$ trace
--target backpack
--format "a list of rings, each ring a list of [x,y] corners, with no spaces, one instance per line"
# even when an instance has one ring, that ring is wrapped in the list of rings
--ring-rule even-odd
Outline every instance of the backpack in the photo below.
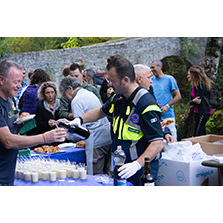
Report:
[[[93,77],[94,84],[98,85],[102,85],[103,80],[104,82],[104,78],[102,74],[102,73],[97,72],[96,74],[95,72],[95,75]]]
[[[221,93],[220,88],[218,84],[214,82],[211,83],[211,88],[209,94],[208,93],[208,98],[206,98],[207,101],[211,107],[215,109],[219,109],[221,106],[221,101],[222,101],[221,97]]]
[[[31,114],[35,114],[36,112],[37,107],[40,103],[40,101],[37,96],[39,87],[41,86],[37,85],[29,85],[24,92],[21,98],[20,99],[19,108],[21,111],[22,112],[27,112]]]

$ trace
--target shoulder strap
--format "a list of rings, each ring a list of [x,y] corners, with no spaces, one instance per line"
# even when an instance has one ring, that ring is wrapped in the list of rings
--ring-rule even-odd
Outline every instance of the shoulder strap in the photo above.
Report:
[[[132,101],[135,106],[136,106],[136,105],[142,96],[146,94],[147,93],[149,92],[145,89],[143,88],[139,90],[136,94],[133,100]]]

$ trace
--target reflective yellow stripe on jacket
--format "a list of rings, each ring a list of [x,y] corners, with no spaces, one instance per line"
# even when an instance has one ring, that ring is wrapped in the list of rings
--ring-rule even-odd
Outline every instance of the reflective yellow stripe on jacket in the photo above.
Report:
[[[156,111],[161,112],[161,110],[156,104],[154,105],[150,105],[145,109],[144,110],[142,113],[142,115],[149,111]]]
[[[118,117],[113,119],[113,130],[116,135],[117,130],[118,132],[118,139],[123,140],[131,140],[133,141],[138,140],[143,137],[143,133],[142,133],[140,125],[134,124],[131,120],[130,118],[133,113],[134,113],[134,109],[133,109],[125,123],[124,123],[123,119],[118,116]],[[161,112],[160,108],[156,105],[149,105],[142,113],[142,115],[150,111],[157,111]],[[128,105],[126,112],[127,113],[129,113],[130,109]]]
[[[128,117],[126,121],[124,122],[123,118],[120,118],[120,116],[113,118],[113,128],[114,134],[116,134],[118,130],[118,139],[121,140],[127,140],[136,141],[143,137],[143,133],[142,133],[140,125],[137,124],[132,122],[131,117],[135,112],[135,108],[130,109],[130,106],[127,106],[126,110],[126,114]],[[153,104],[155,105],[150,105],[146,107],[142,113],[142,115],[150,111],[157,111],[161,112],[160,108],[157,105]],[[136,96],[137,100],[134,101],[134,104],[137,104],[138,100],[147,92],[145,89],[142,90],[138,92]],[[110,109],[109,112],[112,113],[113,113],[114,109],[114,104],[112,104]]]

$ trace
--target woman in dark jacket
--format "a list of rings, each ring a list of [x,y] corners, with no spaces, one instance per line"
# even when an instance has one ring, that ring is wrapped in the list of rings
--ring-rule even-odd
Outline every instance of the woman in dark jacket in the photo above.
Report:
[[[36,126],[37,124],[36,130],[38,134],[43,133],[46,131],[51,130],[56,127],[55,126],[56,120],[60,119],[59,118],[58,113],[60,105],[60,101],[57,97],[57,93],[56,84],[53,82],[46,82],[41,85],[38,91],[38,97],[41,101],[37,108],[36,113],[35,120],[36,118]]]
[[[210,115],[213,111],[209,104],[207,100],[209,92],[210,92],[211,84],[211,79],[207,77],[207,76],[204,71],[204,69],[199,66],[196,65],[191,67],[188,71],[187,79],[192,84],[190,105],[194,105],[195,125],[194,136],[197,136],[206,135],[206,124],[210,117]]]

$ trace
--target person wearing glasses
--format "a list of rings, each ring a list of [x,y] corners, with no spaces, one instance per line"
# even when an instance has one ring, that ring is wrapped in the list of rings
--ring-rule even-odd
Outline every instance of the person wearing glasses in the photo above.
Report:
[[[122,146],[126,156],[125,164],[118,169],[120,177],[126,179],[134,185],[140,185],[140,177],[142,176],[143,172],[144,161],[146,157],[150,158],[151,173],[156,180],[158,172],[160,155],[163,148],[163,133],[160,122],[161,118],[161,111],[157,104],[155,99],[147,90],[136,83],[135,73],[134,68],[130,61],[118,54],[110,56],[107,60],[107,77],[109,85],[114,89],[115,94],[109,98],[107,102],[101,107],[95,108],[81,115],[69,123],[71,124],[79,126],[86,123],[93,122],[106,116],[110,118],[111,123],[112,145],[112,151],[115,151],[118,146]]]
[[[19,65],[12,61],[6,60],[0,61],[0,186],[12,186],[14,183],[15,170],[18,150],[37,145],[55,142],[62,142],[65,140],[66,132],[63,128],[59,128],[40,134],[33,136],[28,136],[18,135],[18,127],[15,123],[16,117],[13,111],[12,106],[9,100],[11,97],[15,97],[18,93],[18,91],[21,87],[23,71]]]

